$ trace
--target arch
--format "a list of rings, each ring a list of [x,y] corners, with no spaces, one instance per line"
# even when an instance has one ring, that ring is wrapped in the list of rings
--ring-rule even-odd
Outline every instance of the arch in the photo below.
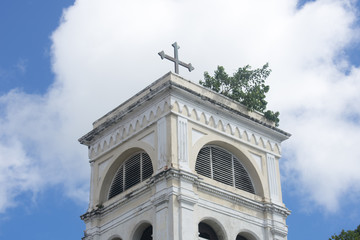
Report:
[[[116,234],[112,236],[108,239],[111,240],[122,240],[122,238],[117,234]]]
[[[127,127],[127,136],[129,136],[136,131],[135,127],[134,122],[131,122]]]
[[[234,132],[232,127],[228,122],[225,127],[225,132],[231,135],[234,135]]]
[[[153,110],[153,108],[150,113],[148,121],[150,122],[154,120],[155,118],[155,114]]]
[[[207,145],[215,145],[225,149],[230,152],[238,158],[248,173],[252,181],[256,195],[264,197],[264,180],[261,174],[256,167],[256,163],[251,160],[252,159],[248,152],[242,147],[240,143],[235,143],[231,144],[226,141],[227,139],[216,137],[219,139],[214,141],[214,136],[210,134],[198,140],[193,147],[194,153],[194,158],[189,160],[192,162],[191,167],[195,172],[196,163],[196,159],[198,154],[203,147]]]
[[[166,102],[163,104],[163,112],[170,110],[170,103],[169,105],[168,101],[164,101]]]
[[[109,148],[108,140],[104,140],[102,144],[102,150],[105,150]]]
[[[266,148],[266,143],[263,137],[260,138],[261,146],[264,148]]]
[[[236,240],[248,240],[248,239],[240,235],[237,235]]]
[[[197,112],[195,108],[193,108],[191,113],[190,117],[195,120],[199,120],[198,112]]]
[[[132,237],[131,239],[134,240],[151,240],[153,239],[152,234],[153,236],[153,228],[151,224],[152,223],[146,222],[142,222],[136,227]]]
[[[251,136],[253,135],[249,132],[245,130],[244,130],[242,139],[243,139],[249,142],[251,141]]]
[[[221,131],[225,131],[224,125],[222,121],[223,120],[218,120],[218,122],[217,122],[215,127],[219,130]]]
[[[118,155],[113,157],[112,162],[108,165],[106,169],[104,169],[104,173],[106,173],[99,184],[100,188],[98,193],[99,205],[107,201],[110,188],[113,180],[118,170],[124,162],[128,159],[134,154],[140,152],[144,152],[148,154],[150,158],[152,167],[153,169],[157,169],[153,160],[154,159],[154,155],[152,147],[143,142],[137,142],[131,144],[135,147],[128,148],[128,143],[122,146],[123,151],[120,150]]]
[[[200,120],[198,121],[204,124],[207,124],[208,123],[207,120],[206,115],[202,112],[200,115],[198,120]]]
[[[241,139],[242,137],[242,135],[238,127],[235,127],[234,132],[233,136],[234,135],[236,137]]]
[[[198,228],[199,236],[201,239],[215,240],[219,240],[216,233],[211,227],[211,226],[203,222],[201,222],[198,224]]]
[[[162,114],[163,111],[162,110],[160,106],[157,106],[155,116],[158,117]]]
[[[141,127],[145,127],[147,123],[147,119],[146,114],[144,114],[141,121]]]
[[[202,220],[201,220],[198,225],[198,230],[200,239],[215,240],[227,240],[226,232],[224,228],[218,221],[218,220],[211,218],[206,218]]]
[[[184,105],[181,110],[182,115],[186,116],[187,118],[191,113],[187,105]]]
[[[207,123],[207,125],[211,126],[211,127],[215,128],[215,121],[213,117],[214,116],[211,116]]]
[[[251,231],[247,230],[244,230],[242,231],[237,235],[236,240],[260,240],[260,239],[256,234]]]
[[[135,127],[135,131],[139,131],[141,128],[141,123],[139,119],[137,119],[136,122]]]
[[[111,136],[109,142],[109,146],[113,146],[115,143],[115,137],[113,136]]]
[[[123,139],[126,137],[126,129],[127,128],[123,127],[120,135],[122,140]]]
[[[172,109],[174,112],[181,113],[180,105],[179,105],[178,101],[175,101],[172,105]]]

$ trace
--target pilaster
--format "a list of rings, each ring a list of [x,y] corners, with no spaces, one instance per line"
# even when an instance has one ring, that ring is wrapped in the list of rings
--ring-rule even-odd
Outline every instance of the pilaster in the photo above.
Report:
[[[164,118],[159,119],[157,123],[157,132],[158,160],[158,166],[157,170],[160,171],[166,166],[167,162],[168,141],[167,140],[167,130],[166,117],[162,117]]]
[[[178,157],[179,167],[184,170],[189,171],[190,171],[189,165],[188,154],[188,124],[187,119],[179,116],[177,118],[177,134],[178,138],[177,139],[178,147],[177,149],[178,153]]]
[[[197,235],[197,224],[195,220],[196,218],[194,208],[197,203],[198,197],[194,192],[193,186],[194,182],[187,178],[180,175],[179,182],[179,193],[177,199],[179,203],[179,230],[180,228],[179,235],[179,240],[196,239]]]
[[[155,188],[156,192],[152,199],[152,203],[154,208],[155,220],[153,227],[153,240],[160,240],[167,239],[172,240],[171,227],[172,218],[169,216],[170,200],[170,195],[167,190],[167,182],[165,178],[156,182]]]

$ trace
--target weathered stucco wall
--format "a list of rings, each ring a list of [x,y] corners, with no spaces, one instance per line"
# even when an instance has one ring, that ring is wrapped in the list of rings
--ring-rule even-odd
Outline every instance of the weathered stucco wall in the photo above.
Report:
[[[287,139],[290,135],[265,121],[262,115],[254,112],[250,113],[241,105],[229,99],[183,79],[176,75],[169,73],[94,123],[94,129],[83,137],[79,141],[89,147],[89,155],[92,171],[89,209],[82,217],[86,224],[86,239],[112,239],[116,237],[123,239],[136,239],[139,231],[149,225],[153,225],[153,239],[197,239],[199,221],[203,221],[211,226],[222,239],[235,239],[240,232],[249,239],[286,239],[287,231],[286,218],[290,212],[282,202],[279,165],[281,154],[281,142]],[[255,189],[255,194],[250,193],[197,174],[195,170],[196,158],[201,148],[206,145],[215,145],[227,150],[239,159],[249,174]],[[139,151],[144,151],[150,156],[154,171],[153,176],[116,196],[108,200],[108,195],[111,183],[117,170],[130,155]]]

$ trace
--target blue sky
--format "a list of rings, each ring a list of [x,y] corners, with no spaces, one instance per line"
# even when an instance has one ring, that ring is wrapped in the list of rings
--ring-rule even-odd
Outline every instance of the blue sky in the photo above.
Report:
[[[179,53],[183,61],[192,63],[195,67],[194,73],[180,72],[185,78],[197,82],[205,71],[213,72],[217,65],[223,65],[229,73],[246,63],[258,68],[268,61],[273,71],[269,79],[270,88],[269,109],[280,110],[280,127],[294,135],[283,144],[283,158],[281,162],[283,199],[292,214],[288,217],[289,239],[326,239],[342,229],[353,229],[360,224],[360,173],[360,151],[357,144],[360,131],[360,68],[359,1],[320,0],[300,3],[291,0],[242,3],[230,0],[221,1],[221,5],[216,1],[155,1],[150,4],[146,1],[108,1],[34,0],[0,1],[0,185],[0,239],[81,239],[85,227],[79,217],[87,210],[89,171],[86,147],[79,144],[76,140],[90,130],[92,122],[170,70],[173,66],[159,59],[158,51],[172,52],[171,43],[177,40],[181,47]]]
[[[41,0],[31,1],[13,0],[15,1],[3,1],[0,3],[1,19],[0,25],[2,34],[1,41],[1,72],[8,76],[2,78],[1,93],[3,94],[12,89],[19,88],[27,92],[40,94],[45,92],[48,87],[53,81],[54,76],[51,70],[50,53],[51,42],[49,36],[59,24],[63,8],[71,5],[73,1],[60,0],[50,1]],[[26,68],[22,70],[21,65]]]

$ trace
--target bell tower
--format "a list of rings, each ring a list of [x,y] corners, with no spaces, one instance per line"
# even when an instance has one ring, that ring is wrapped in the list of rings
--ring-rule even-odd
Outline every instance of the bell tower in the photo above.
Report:
[[[281,154],[281,143],[291,135],[279,129],[257,112],[250,112],[242,105],[221,95],[169,72],[128,100],[95,122],[91,131],[79,139],[80,143],[88,146],[91,169],[90,199],[88,211],[80,217],[86,224],[84,240],[197,240],[201,239],[216,240],[287,240],[287,230],[286,219],[290,212],[282,202],[279,166]]]

